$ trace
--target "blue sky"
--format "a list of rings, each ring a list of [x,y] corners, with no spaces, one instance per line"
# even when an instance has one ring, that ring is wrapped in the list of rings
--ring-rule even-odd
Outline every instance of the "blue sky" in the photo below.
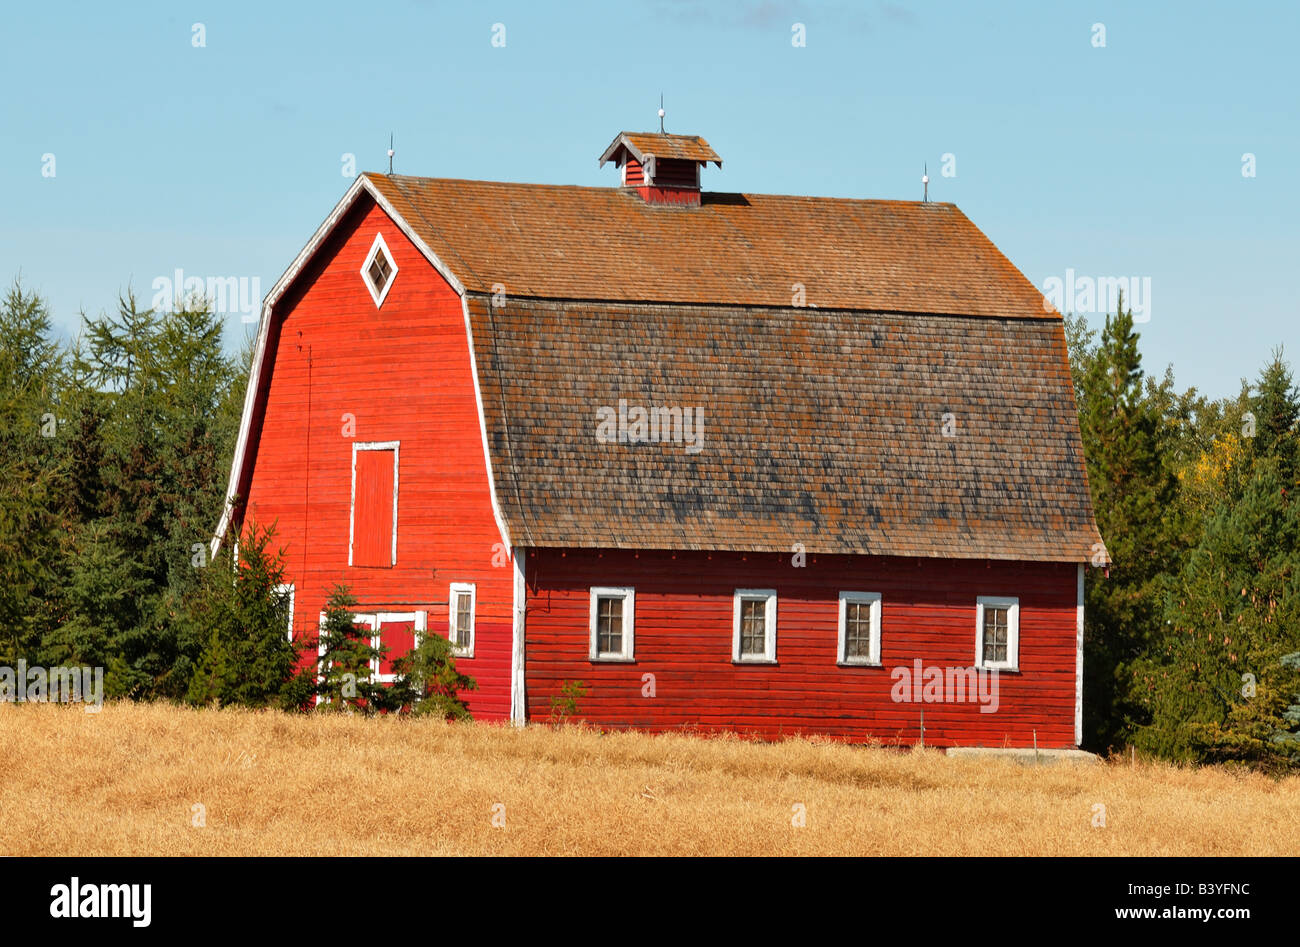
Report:
[[[918,199],[923,162],[929,164],[931,199],[955,202],[1041,290],[1052,277],[1150,279],[1150,321],[1140,326],[1148,372],[1173,363],[1178,383],[1221,397],[1255,375],[1274,345],[1299,358],[1300,69],[1292,46],[1300,28],[1300,5],[1085,2],[924,3],[649,0],[636,3],[262,3],[25,4],[8,8],[1,45],[0,170],[10,185],[0,215],[0,280],[17,275],[49,298],[60,330],[75,332],[80,313],[110,308],[129,282],[147,305],[156,277],[174,274],[258,278],[267,292],[347,187],[341,156],[354,153],[358,170],[384,170],[389,133],[396,135],[395,171],[420,175],[596,185],[614,184],[617,172],[595,160],[619,129],[654,129],[660,91],[665,96],[667,131],[704,135],[725,160],[704,177],[708,190]],[[250,328],[233,314],[226,335],[232,350]],[[806,47],[792,46],[793,24],[805,24]],[[1255,155],[1255,177],[1242,176],[1245,153]],[[505,25],[505,47],[491,45],[497,23]],[[194,46],[195,24],[202,23],[205,46]]]

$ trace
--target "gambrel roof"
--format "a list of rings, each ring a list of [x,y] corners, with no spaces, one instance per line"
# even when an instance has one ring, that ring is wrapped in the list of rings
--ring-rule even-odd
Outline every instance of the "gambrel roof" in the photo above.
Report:
[[[373,198],[395,221],[465,300],[497,516],[509,543],[530,546],[721,549],[789,552],[797,542],[809,552],[1083,562],[1093,556],[1098,536],[1090,501],[1061,315],[953,204],[706,193],[697,207],[654,206],[626,189],[517,184],[363,174],[322,231],[356,200]],[[692,453],[679,442],[607,443],[597,437],[599,411],[626,405],[703,408],[703,449]],[[301,257],[265,301],[263,324],[306,258]],[[232,497],[240,484],[242,443],[231,479]],[[263,352],[258,348],[249,404]]]

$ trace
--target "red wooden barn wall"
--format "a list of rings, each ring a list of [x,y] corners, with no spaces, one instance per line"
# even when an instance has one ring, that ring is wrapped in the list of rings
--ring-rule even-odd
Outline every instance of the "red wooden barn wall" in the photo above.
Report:
[[[1039,747],[1074,747],[1076,564],[822,556],[808,556],[805,568],[793,568],[790,555],[729,553],[530,550],[527,561],[526,680],[529,719],[546,719],[564,681],[583,681],[591,693],[579,702],[580,716],[597,725],[660,731],[683,727],[749,731],[768,738],[800,732],[816,732],[854,740],[917,743],[923,708],[926,745],[1031,746],[1036,729]],[[981,714],[977,703],[894,703],[892,668],[921,659],[926,666],[971,667],[976,649],[976,597],[982,595],[1016,595],[1020,602],[1019,673],[999,674],[999,711]],[[599,663],[588,659],[589,593],[590,586],[635,587],[635,664]],[[733,593],[736,588],[772,588],[778,592],[777,666],[737,666],[732,663]],[[882,593],[881,668],[836,666],[839,591]],[[643,697],[644,674],[655,674],[655,697]]]
[[[493,568],[493,545],[501,541],[492,513],[462,307],[455,292],[373,201],[364,198],[344,219],[272,317],[283,322],[267,341],[275,352],[246,506],[258,523],[277,525],[277,544],[287,546],[287,580],[295,586],[294,632],[315,635],[328,588],[341,581],[350,585],[362,612],[427,610],[428,629],[447,635],[449,582],[477,584],[475,657],[458,659],[458,666],[479,682],[467,701],[477,719],[508,717],[513,588],[511,567]],[[353,442],[399,441],[397,557],[393,568],[347,566]],[[376,234],[381,232],[399,271],[381,309],[376,308],[359,272]],[[395,629],[393,644],[409,648],[409,635]],[[347,415],[355,416],[355,433],[346,430]]]

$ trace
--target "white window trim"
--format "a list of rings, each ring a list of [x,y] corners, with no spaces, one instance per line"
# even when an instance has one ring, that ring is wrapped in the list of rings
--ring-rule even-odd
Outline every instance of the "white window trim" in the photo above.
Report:
[[[426,629],[426,611],[413,611],[411,612],[383,612],[372,615],[376,620],[372,627],[376,630],[371,640],[371,646],[377,648],[382,640],[382,628],[385,623],[414,622],[413,643],[418,645],[422,634]],[[375,659],[370,662],[371,672],[375,681],[382,683],[391,683],[396,680],[397,675],[393,673],[380,673],[380,659]],[[390,660],[402,656],[389,653]]]
[[[384,450],[392,449],[394,456],[392,530],[392,545],[389,569],[397,565],[397,540],[400,452],[400,441],[388,441],[386,442],[353,442],[351,467],[352,473],[349,524],[348,566],[353,566],[353,550],[355,534],[355,504],[357,453],[361,451]]]
[[[881,666],[881,619],[882,597],[881,593],[846,591],[840,591],[839,596],[838,623],[838,641],[837,664],[844,666]],[[869,653],[867,657],[851,657],[847,655],[847,607],[848,603],[863,603],[870,604]]]
[[[977,623],[975,665],[977,669],[1008,671],[1018,671],[1019,617],[1019,597],[1001,596],[978,596],[977,601]],[[984,610],[986,606],[1006,608],[1008,615],[1008,625],[1007,660],[1000,662],[985,662],[983,658],[984,650]]]
[[[388,247],[381,233],[377,233],[375,239],[368,252],[360,270],[361,277],[377,308],[381,307],[396,279],[399,268],[391,251]],[[391,267],[391,272],[382,290],[376,291],[367,272],[377,253],[381,248]]]
[[[771,589],[736,589],[733,598],[733,663],[744,664],[776,664],[776,627],[777,593]],[[741,656],[741,624],[742,602],[747,600],[765,600],[765,653],[760,656],[751,655]]]
[[[634,642],[635,638],[635,593],[633,587],[591,587],[589,609],[589,660],[604,662],[633,662],[635,658]],[[623,646],[621,652],[598,652],[598,602],[601,597],[623,598]]]
[[[279,584],[273,587],[273,593],[277,595],[283,595],[287,593],[289,606],[288,624],[287,631],[287,641],[293,642],[293,631],[294,613],[296,592],[294,584]]]
[[[451,583],[449,587],[448,615],[449,619],[449,628],[448,639],[452,644],[454,657],[474,658],[476,603],[477,605],[476,585],[472,583]],[[457,622],[458,616],[457,605],[459,594],[469,593],[470,597],[469,641],[467,646],[457,641]]]

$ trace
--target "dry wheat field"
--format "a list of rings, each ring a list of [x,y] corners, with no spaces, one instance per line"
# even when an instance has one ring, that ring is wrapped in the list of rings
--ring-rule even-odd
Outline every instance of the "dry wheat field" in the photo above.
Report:
[[[21,855],[1300,855],[1300,778],[1276,779],[1217,768],[1179,768],[1159,763],[1023,766],[1004,759],[949,759],[937,751],[864,748],[812,740],[758,743],[738,739],[597,732],[587,728],[513,727],[406,719],[292,715],[110,702],[96,715],[71,706],[0,703],[0,854]]]

